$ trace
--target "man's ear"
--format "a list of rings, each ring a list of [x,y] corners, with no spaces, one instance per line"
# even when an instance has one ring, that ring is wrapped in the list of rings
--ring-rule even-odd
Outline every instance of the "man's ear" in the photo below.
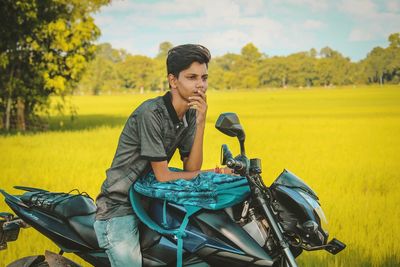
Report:
[[[176,89],[177,87],[177,77],[176,79],[175,75],[172,74],[168,74],[168,79],[170,86],[172,89]]]

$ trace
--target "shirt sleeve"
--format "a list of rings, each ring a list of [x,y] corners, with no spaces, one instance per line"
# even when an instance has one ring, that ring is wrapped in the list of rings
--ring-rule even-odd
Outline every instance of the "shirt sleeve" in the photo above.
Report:
[[[147,160],[152,161],[162,161],[167,160],[167,157],[164,145],[163,146],[162,123],[162,117],[159,113],[150,110],[146,110],[137,115],[138,127],[138,133],[140,141],[140,157]]]
[[[181,141],[178,147],[181,159],[182,160],[186,157],[188,157],[192,148],[194,140],[196,128],[196,113],[194,109],[193,112],[189,113],[188,124],[185,135]]]

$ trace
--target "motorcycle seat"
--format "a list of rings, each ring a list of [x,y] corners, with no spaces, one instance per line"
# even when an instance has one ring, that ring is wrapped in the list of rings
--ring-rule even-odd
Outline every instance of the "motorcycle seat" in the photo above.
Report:
[[[95,219],[95,214],[89,214],[91,215],[79,216],[75,216],[68,219],[70,226],[78,233],[81,238],[89,244],[92,248],[96,249],[100,249],[98,243],[96,235],[93,226]],[[140,245],[142,250],[145,250],[149,248],[159,241],[161,237],[158,233],[150,229],[141,223],[139,226],[140,238]]]
[[[22,195],[21,198],[22,201],[31,207],[34,207],[58,217],[62,219],[67,219],[71,217],[78,216],[83,216],[96,213],[96,207],[92,199],[88,196],[80,194],[75,195],[66,193],[59,193],[43,191],[35,192],[27,192]]]
[[[81,238],[89,244],[92,248],[96,249],[100,249],[94,229],[93,225],[95,220],[95,213],[92,213],[92,214],[80,216],[74,216],[69,218],[68,221],[70,225],[78,234]]]

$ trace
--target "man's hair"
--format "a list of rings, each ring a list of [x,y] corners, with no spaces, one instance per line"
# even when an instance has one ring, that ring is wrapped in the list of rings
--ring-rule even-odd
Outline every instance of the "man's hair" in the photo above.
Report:
[[[207,48],[201,45],[195,44],[183,44],[185,45],[180,45],[173,48],[168,51],[167,59],[166,61],[168,74],[172,74],[176,77],[178,77],[180,72],[190,67],[193,62],[197,62],[201,64],[205,63],[207,67],[209,62],[211,58],[211,54]]]

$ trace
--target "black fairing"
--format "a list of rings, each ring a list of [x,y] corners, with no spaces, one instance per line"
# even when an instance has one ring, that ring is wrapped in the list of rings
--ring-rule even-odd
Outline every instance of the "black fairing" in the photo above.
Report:
[[[184,250],[199,256],[206,262],[214,266],[222,266],[228,263],[231,267],[249,265],[259,262],[271,267],[273,260],[258,244],[255,240],[251,237],[222,210],[218,211],[209,211],[203,210],[191,217],[190,222],[186,228],[186,235],[183,239]],[[166,216],[167,228],[172,229],[178,228],[184,216],[183,207],[174,204],[168,203]],[[151,208],[149,214],[155,222],[162,226],[163,201],[157,200],[152,200]],[[155,257],[159,251],[155,251],[151,248],[144,252],[149,256]],[[174,262],[176,258],[175,249],[174,252],[169,254],[169,259],[165,259],[169,263]],[[166,236],[166,238],[172,245],[175,241],[173,236]]]
[[[322,229],[321,220],[314,210],[314,208],[306,198],[312,198],[319,206],[317,194],[299,178],[291,172],[284,170],[270,187],[271,193],[274,200],[273,205],[274,208],[278,213],[281,224],[286,234],[294,238],[293,240],[299,241],[299,240],[312,246],[318,246],[326,244],[328,237],[327,233]],[[305,226],[314,224],[317,229],[310,230]]]
[[[303,190],[305,192],[311,196],[315,199],[318,200],[318,198],[315,192],[306,184],[298,177],[294,174],[287,170],[284,170],[277,178],[274,182],[271,187],[272,188],[275,186],[280,186],[278,185],[284,186],[290,188],[295,188]]]
[[[274,261],[263,248],[238,225],[232,219],[224,210],[219,211],[202,211],[197,214],[193,215],[185,231],[183,261],[184,265],[190,265],[205,262],[212,266],[224,266],[228,263],[230,267],[249,266],[272,266]],[[34,206],[29,206],[28,201],[22,201],[21,196],[15,196],[2,192],[6,197],[6,202],[16,214],[27,223],[57,244],[63,251],[74,253],[95,266],[109,266],[108,258],[104,251],[98,247],[93,227],[94,218],[93,207],[86,207],[88,214],[76,213],[80,215],[67,218],[55,211],[43,210]],[[176,241],[173,236],[162,236],[142,224],[140,230],[141,244],[144,266],[176,266]],[[168,203],[167,212],[167,218],[168,226],[172,228],[179,226],[184,216],[181,206]],[[161,223],[162,217],[163,202],[155,201],[151,206],[149,213],[154,220]]]

